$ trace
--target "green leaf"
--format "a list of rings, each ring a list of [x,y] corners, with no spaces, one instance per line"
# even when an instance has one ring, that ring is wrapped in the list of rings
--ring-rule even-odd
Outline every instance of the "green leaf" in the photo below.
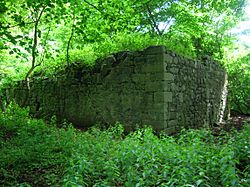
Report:
[[[200,180],[196,181],[196,185],[199,186],[202,182],[203,184],[203,180],[202,179],[198,179]]]

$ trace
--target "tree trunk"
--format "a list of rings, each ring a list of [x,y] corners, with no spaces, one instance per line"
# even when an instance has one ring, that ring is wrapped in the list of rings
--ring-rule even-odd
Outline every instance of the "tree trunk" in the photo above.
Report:
[[[74,31],[75,27],[74,29],[75,25],[75,14],[73,17],[73,22],[71,30],[70,37],[67,44],[66,58],[67,66],[69,66],[69,62],[70,58],[69,54],[70,44],[74,34]]]
[[[34,70],[38,65],[36,65],[36,53],[38,38],[38,28],[39,22],[44,11],[46,7],[43,7],[41,11],[35,21],[34,32],[33,40],[32,53],[32,62],[31,67],[27,73],[25,77],[26,89],[25,97],[22,103],[21,104],[22,107],[25,106],[28,100],[30,93],[30,77]]]

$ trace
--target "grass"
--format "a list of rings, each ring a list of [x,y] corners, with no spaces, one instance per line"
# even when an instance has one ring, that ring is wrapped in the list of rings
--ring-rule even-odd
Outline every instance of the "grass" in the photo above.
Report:
[[[8,108],[7,112],[0,114],[0,186],[7,186],[124,186],[219,186],[247,186],[250,181],[250,163],[249,159],[250,155],[249,149],[250,141],[250,126],[246,124],[245,128],[240,132],[236,132],[225,135],[220,138],[212,136],[211,131],[203,129],[199,130],[184,130],[174,138],[163,134],[156,136],[151,128],[146,127],[132,132],[128,135],[124,135],[122,125],[118,124],[106,130],[101,130],[94,127],[84,132],[78,131],[69,125],[65,124],[63,128],[57,128],[54,120],[46,124],[44,121],[30,118],[28,114],[28,110],[21,109],[13,104]]]

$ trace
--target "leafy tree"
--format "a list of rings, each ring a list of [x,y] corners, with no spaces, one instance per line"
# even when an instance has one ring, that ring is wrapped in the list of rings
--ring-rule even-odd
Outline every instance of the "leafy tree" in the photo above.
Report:
[[[249,63],[250,59],[250,53],[248,52],[247,54],[235,59],[230,61],[226,63],[227,70],[229,74],[229,90],[230,90],[229,94],[231,109],[237,112],[239,112],[245,114],[250,114],[250,67]]]

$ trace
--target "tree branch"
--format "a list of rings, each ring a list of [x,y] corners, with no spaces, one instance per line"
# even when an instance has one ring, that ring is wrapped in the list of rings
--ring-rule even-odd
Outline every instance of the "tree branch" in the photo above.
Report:
[[[75,15],[73,15],[73,21],[71,31],[70,37],[67,44],[66,59],[67,64],[69,67],[69,57],[70,59],[69,52],[70,44],[74,34],[75,28]]]
[[[24,24],[25,25],[33,24],[36,22],[34,21],[32,22],[28,22],[24,23],[26,22],[19,23],[15,25],[9,26],[11,25],[3,26],[2,25],[2,29],[7,29],[14,28],[20,26]]]
[[[169,26],[169,25],[173,19],[174,18],[170,17],[165,26],[161,32],[161,34],[162,36],[165,30],[166,30],[167,26]]]
[[[102,11],[96,6],[85,0],[82,1],[84,2],[95,9],[101,13],[103,13],[103,11]]]
[[[48,31],[45,38],[45,43],[44,41],[43,47],[44,49],[43,54],[40,61],[39,65],[41,65],[42,64],[47,53],[47,50],[46,49],[48,37],[51,29],[51,27],[49,27]]]
[[[98,7],[91,3],[86,0],[83,0],[83,2],[84,2],[95,9],[96,10],[102,14],[110,18],[111,21],[116,21],[114,19],[110,17],[110,14],[108,14],[103,11],[101,10],[103,9],[98,8]]]
[[[39,16],[35,19],[34,34],[33,39],[32,54],[32,63],[31,67],[26,75],[25,80],[26,80],[28,89],[29,89],[29,78],[36,66],[35,64],[36,62],[36,52],[37,46],[38,32],[38,28],[39,22],[44,11],[46,7],[47,6],[43,6],[41,12],[37,15]]]
[[[34,30],[34,36],[33,38],[34,40],[32,48],[32,67],[35,67],[36,57],[36,53],[37,43],[38,35],[37,37],[38,33],[38,28],[39,22],[44,11],[46,7],[47,6],[44,6],[36,19]],[[28,76],[31,74],[27,74]],[[27,76],[26,77],[27,79]]]
[[[162,34],[158,27],[158,26],[154,18],[152,13],[148,4],[146,4],[146,7],[149,15],[149,19],[150,19],[153,25],[154,29],[156,29],[157,32],[160,37]]]

